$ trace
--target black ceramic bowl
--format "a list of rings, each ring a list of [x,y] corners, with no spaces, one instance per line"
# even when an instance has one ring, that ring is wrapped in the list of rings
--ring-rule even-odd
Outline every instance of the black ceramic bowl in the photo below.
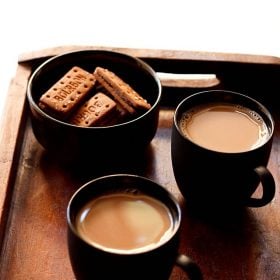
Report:
[[[92,160],[97,161],[106,158],[120,157],[140,151],[146,148],[155,135],[157,129],[159,112],[159,104],[161,97],[161,85],[159,79],[153,69],[143,61],[137,58],[124,54],[116,52],[99,50],[85,50],[81,51],[76,51],[53,57],[42,64],[35,70],[29,80],[27,90],[27,98],[29,103],[31,114],[31,121],[34,134],[40,144],[48,151],[54,153],[60,157],[70,160],[74,160],[78,158],[84,158],[90,162]],[[68,71],[72,66],[78,66],[92,73],[97,66],[108,68],[124,80],[151,104],[151,108],[136,118],[120,124],[104,127],[86,127],[76,126],[56,119],[39,108],[38,102],[41,95],[46,91]]]

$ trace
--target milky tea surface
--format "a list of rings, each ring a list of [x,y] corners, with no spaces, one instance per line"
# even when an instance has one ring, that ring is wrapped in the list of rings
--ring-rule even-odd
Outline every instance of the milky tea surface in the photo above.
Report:
[[[197,144],[209,149],[221,152],[242,152],[254,149],[256,147],[267,141],[270,133],[268,128],[261,116],[257,113],[243,106],[231,104],[205,104],[192,109],[183,113],[181,120],[179,122],[179,126],[183,134]]]
[[[76,224],[78,231],[83,238],[90,243],[115,250],[128,251],[140,251],[144,248],[151,247],[168,237],[172,231],[172,219],[170,211],[164,204],[157,200],[145,195],[140,195],[122,193],[106,195],[91,201],[82,208],[77,218]]]

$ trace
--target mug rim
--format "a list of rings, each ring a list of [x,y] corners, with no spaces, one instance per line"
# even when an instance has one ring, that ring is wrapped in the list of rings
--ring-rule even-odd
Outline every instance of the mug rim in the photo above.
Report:
[[[173,194],[161,185],[151,179],[139,175],[131,174],[122,173],[118,174],[105,175],[94,179],[87,182],[77,189],[71,197],[68,203],[66,211],[66,217],[69,230],[82,242],[93,248],[110,254],[121,255],[138,255],[153,251],[169,242],[177,233],[180,227],[182,219],[182,211],[178,201]],[[166,238],[164,238],[151,246],[144,246],[139,248],[126,250],[127,249],[121,249],[107,248],[109,247],[99,245],[98,243],[90,242],[83,238],[78,232],[76,228],[73,223],[72,215],[73,209],[72,211],[74,201],[80,196],[82,192],[91,187],[91,185],[107,179],[111,180],[116,177],[124,178],[127,177],[141,181],[146,181],[146,183],[151,184],[151,188],[155,191],[155,187],[161,190],[161,193],[164,193],[165,197],[171,202],[173,209],[176,213],[176,220],[172,218],[172,229]],[[167,207],[167,209],[171,211],[169,206],[165,204],[162,200],[157,197],[150,194],[144,192],[144,194],[156,199]],[[85,205],[90,199],[89,200],[82,205]],[[100,195],[103,195],[102,191]]]
[[[272,138],[274,133],[275,123],[273,117],[271,113],[267,108],[267,107],[257,100],[256,99],[242,93],[236,91],[219,89],[221,90],[210,90],[200,91],[190,95],[183,99],[179,103],[176,107],[173,117],[173,123],[176,129],[180,136],[189,141],[195,146],[213,153],[229,155],[234,155],[250,153],[261,148],[269,142]],[[208,148],[197,143],[188,137],[184,135],[179,127],[179,121],[178,116],[182,107],[188,100],[200,95],[205,94],[211,94],[211,92],[226,93],[243,98],[254,104],[258,107],[262,109],[262,111],[270,122],[269,127],[266,120],[265,122],[269,129],[269,136],[265,140],[265,141],[249,150],[233,152],[220,151]],[[202,104],[210,103],[211,102],[206,102]],[[229,102],[228,102],[230,104],[234,104]]]

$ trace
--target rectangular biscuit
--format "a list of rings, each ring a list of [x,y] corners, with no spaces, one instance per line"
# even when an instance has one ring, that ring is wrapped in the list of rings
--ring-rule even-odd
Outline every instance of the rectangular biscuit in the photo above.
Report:
[[[70,122],[71,123],[79,126],[83,126],[87,127],[92,126],[98,126],[105,125],[113,123],[116,111],[116,104],[111,98],[104,94],[99,92],[92,97],[73,114],[75,115],[71,117]]]
[[[120,118],[118,119],[122,119],[126,117],[127,117],[128,112],[120,103],[115,100],[117,103],[116,102],[117,108],[116,108],[118,112]],[[95,85],[95,92],[102,92],[108,96],[109,96],[113,97],[107,89],[97,81]]]
[[[89,93],[95,84],[96,80],[93,74],[86,71],[80,67],[74,66],[59,80],[47,91],[42,95],[39,101],[39,105],[41,109],[62,120],[66,119],[81,103]]]
[[[96,79],[117,102],[127,111],[131,114],[135,113],[137,109],[146,110],[150,109],[151,105],[141,96],[128,84],[115,74],[107,69],[100,67],[96,67],[94,74]]]

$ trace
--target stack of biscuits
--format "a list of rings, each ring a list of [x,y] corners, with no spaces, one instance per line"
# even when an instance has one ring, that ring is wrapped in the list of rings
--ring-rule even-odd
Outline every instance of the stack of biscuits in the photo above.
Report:
[[[74,125],[86,127],[101,126],[108,126],[117,124],[128,120],[144,111],[148,110],[152,107],[145,99],[134,90],[131,86],[110,70],[100,67],[96,67],[93,74],[77,66],[73,66],[68,72],[40,97],[39,103],[39,107],[47,113],[55,118],[69,123]]]

